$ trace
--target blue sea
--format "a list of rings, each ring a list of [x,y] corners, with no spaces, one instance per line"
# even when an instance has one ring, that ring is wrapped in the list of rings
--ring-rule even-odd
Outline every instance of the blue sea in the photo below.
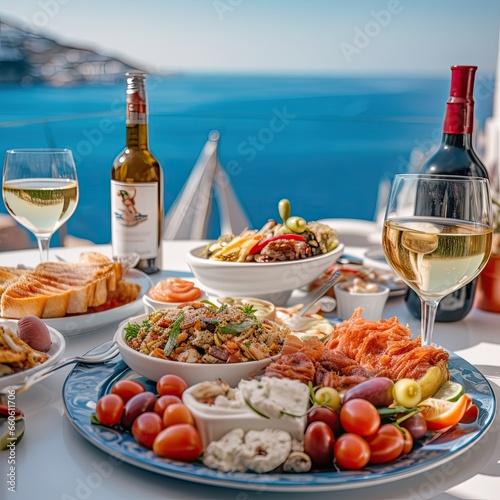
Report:
[[[150,148],[163,167],[165,178],[165,210],[169,208],[184,185],[211,130],[220,130],[220,159],[223,166],[228,166],[230,181],[254,227],[259,227],[272,217],[278,218],[277,203],[283,197],[290,199],[293,213],[309,220],[332,217],[374,219],[379,182],[407,169],[411,151],[416,148],[425,151],[439,139],[449,84],[448,79],[416,78],[368,78],[217,75],[176,75],[172,76],[150,76],[147,84],[150,119]],[[65,88],[1,86],[0,143],[2,150],[19,147],[67,147],[74,151],[80,184],[80,199],[76,212],[66,225],[69,234],[101,243],[110,242],[110,168],[114,158],[125,146],[125,83],[105,86],[91,85]],[[476,102],[476,116],[480,127],[492,111],[492,93],[483,82],[483,90]],[[220,228],[214,218],[210,236],[217,236]],[[0,200],[0,212],[7,212]]]

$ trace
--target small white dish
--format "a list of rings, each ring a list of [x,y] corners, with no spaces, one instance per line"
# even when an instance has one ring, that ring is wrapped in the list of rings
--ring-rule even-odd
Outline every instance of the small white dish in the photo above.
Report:
[[[256,317],[261,320],[266,319],[271,321],[276,322],[276,308],[274,304],[268,301],[251,297],[218,297],[217,300],[218,304],[238,305],[242,307],[246,305],[250,305],[254,308]]]
[[[382,317],[385,304],[389,295],[389,288],[378,284],[379,292],[363,293],[354,293],[347,289],[348,283],[343,282],[335,285],[334,289],[337,302],[337,316],[346,319],[350,318],[357,308],[363,307],[363,318],[374,321],[379,321]]]
[[[157,382],[164,374],[175,374],[184,379],[189,386],[205,381],[216,380],[220,378],[226,381],[232,386],[237,385],[241,379],[250,377],[257,374],[280,355],[260,360],[235,363],[220,363],[216,364],[192,363],[162,359],[146,355],[129,347],[124,338],[125,332],[124,328],[129,322],[141,324],[149,315],[145,314],[133,317],[121,324],[114,336],[114,341],[118,346],[121,355],[126,364],[136,373]]]
[[[153,299],[149,295],[145,294],[142,299],[144,306],[145,313],[148,314],[158,310],[170,308],[177,308],[189,302],[166,302]],[[209,296],[203,291],[202,294],[196,301],[209,300]]]
[[[48,326],[49,331],[52,343],[51,347],[47,353],[50,357],[45,362],[34,367],[20,372],[0,377],[0,390],[11,385],[15,385],[21,383],[28,376],[44,368],[55,364],[63,356],[66,346],[65,338],[59,331],[52,327]],[[16,334],[17,332],[17,320],[0,320],[0,325]]]
[[[233,429],[240,428],[245,431],[254,430],[262,430],[271,428],[283,430],[290,433],[296,440],[302,440],[307,422],[306,414],[309,406],[309,400],[307,391],[303,390],[299,397],[303,404],[296,413],[301,414],[294,417],[281,414],[277,416],[274,412],[264,417],[247,407],[230,407],[205,404],[197,400],[192,393],[197,389],[196,385],[188,388],[182,395],[183,402],[189,409],[195,420],[197,428],[201,436],[204,448],[211,442],[218,440]],[[284,395],[296,389],[293,385],[301,382],[285,379],[274,379],[273,381],[277,386],[274,392],[279,391]],[[255,388],[250,388],[251,394],[247,389],[246,393],[249,398],[255,394]],[[245,381],[245,383],[251,384],[257,381]]]
[[[162,283],[170,279],[178,280],[179,278],[171,277],[166,277],[163,279],[158,281],[148,292],[144,294],[142,299],[143,301],[145,313],[149,314],[157,310],[172,308],[177,308],[188,303],[193,301],[175,302],[169,302],[156,299],[151,296],[157,286]],[[196,280],[192,278],[180,278],[183,281],[187,281],[193,283],[195,287],[199,289],[202,295],[194,301],[195,301],[209,300],[209,297]]]

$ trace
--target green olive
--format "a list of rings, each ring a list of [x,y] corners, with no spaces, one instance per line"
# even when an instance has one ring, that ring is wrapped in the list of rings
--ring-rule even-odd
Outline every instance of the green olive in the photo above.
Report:
[[[286,224],[287,219],[290,217],[291,209],[289,200],[285,199],[283,199],[279,201],[278,208],[279,214],[283,221],[283,224]]]
[[[421,388],[419,384],[416,380],[407,378],[403,378],[395,382],[393,389],[393,395],[396,402],[399,405],[409,408],[415,407],[421,400]]]
[[[295,233],[285,224],[284,224],[276,231],[276,235],[291,234]]]
[[[291,230],[296,233],[301,233],[305,231],[307,222],[306,224],[306,220],[300,217],[294,216],[293,217],[289,217],[286,221],[286,226]]]

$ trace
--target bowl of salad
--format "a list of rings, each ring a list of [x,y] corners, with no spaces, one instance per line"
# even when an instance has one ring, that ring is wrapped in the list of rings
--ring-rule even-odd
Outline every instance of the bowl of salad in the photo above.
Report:
[[[229,384],[236,384],[242,379],[256,375],[280,355],[286,336],[291,333],[288,328],[267,319],[258,317],[254,308],[247,304],[230,306],[226,304],[220,305],[207,302],[195,302],[174,308],[160,310],[131,318],[120,326],[115,334],[114,339],[125,362],[131,369],[140,375],[155,381],[165,374],[174,374],[179,376],[191,385],[207,380],[225,379]]]
[[[317,222],[308,222],[300,217],[290,217],[289,200],[281,200],[279,204],[279,212],[282,218],[282,223],[271,218],[260,230],[246,230],[238,235],[223,235],[217,241],[191,250],[187,256],[187,262],[194,275],[209,294],[224,295],[249,296],[267,300],[277,305],[285,304],[293,290],[307,285],[328,269],[342,254],[344,246],[338,239],[336,231],[328,225]]]

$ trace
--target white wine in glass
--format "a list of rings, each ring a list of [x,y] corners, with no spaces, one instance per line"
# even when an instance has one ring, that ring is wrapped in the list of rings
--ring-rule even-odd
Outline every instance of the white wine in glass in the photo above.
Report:
[[[492,241],[492,219],[490,190],[488,180],[483,178],[422,174],[396,175],[391,188],[382,237],[384,251],[387,261],[400,278],[420,297],[422,305],[422,345],[431,345],[437,305],[443,297],[472,281],[481,271],[489,259]]]
[[[16,149],[8,150],[6,154],[3,172],[2,190],[5,206],[14,219],[31,231],[36,236],[40,252],[40,258],[42,262],[47,262],[51,235],[64,224],[75,211],[78,201],[78,183],[75,165],[71,151],[67,149],[49,149]]]

